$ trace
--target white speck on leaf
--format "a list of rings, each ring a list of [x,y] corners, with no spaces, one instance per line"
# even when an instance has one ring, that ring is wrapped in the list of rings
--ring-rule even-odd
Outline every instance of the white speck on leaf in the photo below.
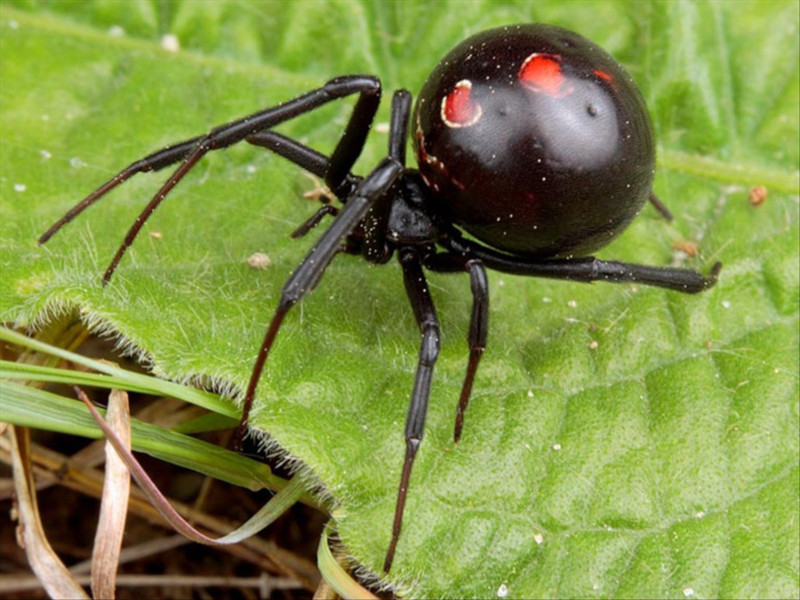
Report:
[[[161,48],[169,52],[178,52],[180,49],[180,43],[178,37],[174,34],[165,34],[161,39]]]
[[[247,258],[247,264],[252,268],[262,270],[268,268],[271,264],[271,260],[267,254],[262,252],[255,252]]]

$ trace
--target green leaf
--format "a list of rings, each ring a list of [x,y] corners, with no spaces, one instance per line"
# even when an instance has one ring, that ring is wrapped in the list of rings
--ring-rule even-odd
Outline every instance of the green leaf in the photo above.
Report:
[[[660,161],[654,189],[677,216],[668,224],[649,208],[601,257],[659,265],[678,263],[705,271],[716,259],[725,263],[717,288],[693,297],[638,286],[584,285],[491,274],[491,334],[458,447],[450,439],[464,367],[471,297],[464,276],[430,275],[443,333],[425,439],[413,472],[404,528],[389,583],[408,595],[440,597],[652,597],[657,596],[798,597],[798,309],[799,18],[797,2],[688,3],[478,2],[163,3],[4,3],[0,9],[2,276],[0,315],[6,322],[39,323],[76,309],[98,331],[116,335],[161,377],[197,381],[228,391],[242,391],[283,283],[313,241],[286,236],[317,208],[299,196],[313,186],[300,170],[257,148],[237,147],[208,156],[156,212],[106,288],[99,279],[130,224],[167,175],[139,175],[83,215],[42,248],[35,240],[63,212],[131,161],[161,147],[307,91],[335,75],[363,71],[381,76],[385,88],[418,90],[437,58],[471,32],[510,22],[541,21],[573,28],[606,48],[627,66],[648,100],[658,136]],[[337,533],[353,559],[378,574],[387,547],[403,452],[403,425],[416,363],[418,336],[396,265],[368,266],[360,258],[338,257],[319,287],[287,317],[261,381],[254,423],[318,477],[336,501]],[[279,128],[328,153],[342,130],[352,103],[342,102]],[[386,134],[376,127],[356,171],[362,174],[385,153]],[[258,250],[271,256],[268,270],[251,270],[245,259]],[[766,187],[769,199],[757,209],[748,202],[748,190],[757,184]],[[688,260],[670,244],[697,241],[701,254]],[[166,33],[177,35],[180,53],[161,48]],[[377,120],[389,120],[386,100]]]

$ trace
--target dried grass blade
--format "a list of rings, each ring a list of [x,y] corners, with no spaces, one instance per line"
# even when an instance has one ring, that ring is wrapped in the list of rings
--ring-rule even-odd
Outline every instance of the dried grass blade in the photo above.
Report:
[[[75,391],[82,402],[86,405],[95,421],[126,465],[143,492],[158,511],[177,531],[193,541],[208,545],[225,545],[234,544],[250,537],[267,526],[282,514],[305,493],[305,488],[300,478],[296,476],[250,519],[233,531],[219,538],[211,538],[195,528],[174,509],[128,449],[123,445],[81,389],[75,386]]]
[[[130,474],[126,465],[118,455],[111,443],[107,441],[105,450],[106,454],[106,465],[99,519],[92,555],[92,591],[95,598],[115,599],[116,578],[128,507],[130,488]],[[127,392],[118,390],[111,390],[106,416],[106,423],[116,434],[121,444],[130,450],[131,440],[130,411]]]
[[[35,492],[35,487],[30,462],[27,458],[29,446],[26,432],[17,436],[17,428],[11,425],[7,430],[11,444],[13,475],[17,496],[17,505],[19,513],[19,522],[20,538],[31,567],[47,593],[52,598],[89,598],[84,590],[72,576],[49,544],[41,523]]]

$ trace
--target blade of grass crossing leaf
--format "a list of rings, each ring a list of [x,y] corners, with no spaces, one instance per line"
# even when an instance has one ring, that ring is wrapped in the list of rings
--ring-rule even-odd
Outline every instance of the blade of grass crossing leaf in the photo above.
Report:
[[[287,485],[287,481],[272,474],[268,466],[226,449],[134,419],[132,423],[132,444],[134,450],[144,452],[154,457],[254,491],[265,488],[277,490]],[[64,397],[9,381],[0,381],[0,394],[3,400],[0,404],[0,421],[97,439],[102,436],[100,430],[80,404]],[[302,501],[311,506],[319,505],[306,493]]]
[[[189,435],[205,432],[227,429],[231,429],[237,426],[239,421],[228,417],[213,413],[208,413],[185,421],[173,427],[172,431]]]
[[[142,386],[124,379],[110,375],[106,375],[89,372],[28,364],[10,361],[0,360],[0,379],[16,379],[30,381],[39,381],[96,387],[112,389],[122,389],[127,391],[148,394],[152,393],[152,386]]]
[[[330,550],[328,538],[329,529],[327,525],[322,533],[318,547],[317,560],[321,575],[339,596],[346,599],[376,599],[377,597],[368,590],[362,586],[349,575],[336,560]]]
[[[230,401],[224,400],[219,396],[157,378],[128,371],[104,362],[95,360],[30,338],[17,332],[4,327],[0,327],[0,340],[8,342],[33,350],[58,357],[108,375],[114,376],[132,385],[137,386],[137,391],[158,395],[171,396],[224,415],[232,417],[239,417],[239,412]]]

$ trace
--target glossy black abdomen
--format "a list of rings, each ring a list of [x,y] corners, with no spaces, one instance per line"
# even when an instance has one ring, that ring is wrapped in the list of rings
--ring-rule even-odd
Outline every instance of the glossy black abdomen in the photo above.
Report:
[[[411,127],[421,175],[432,189],[437,209],[477,238],[497,248],[517,255],[545,257],[587,254],[607,244],[629,224],[648,197],[654,172],[655,153],[650,121],[640,92],[624,69],[601,48],[574,33],[549,25],[518,25],[474,35],[451,51],[437,66],[419,94]]]

